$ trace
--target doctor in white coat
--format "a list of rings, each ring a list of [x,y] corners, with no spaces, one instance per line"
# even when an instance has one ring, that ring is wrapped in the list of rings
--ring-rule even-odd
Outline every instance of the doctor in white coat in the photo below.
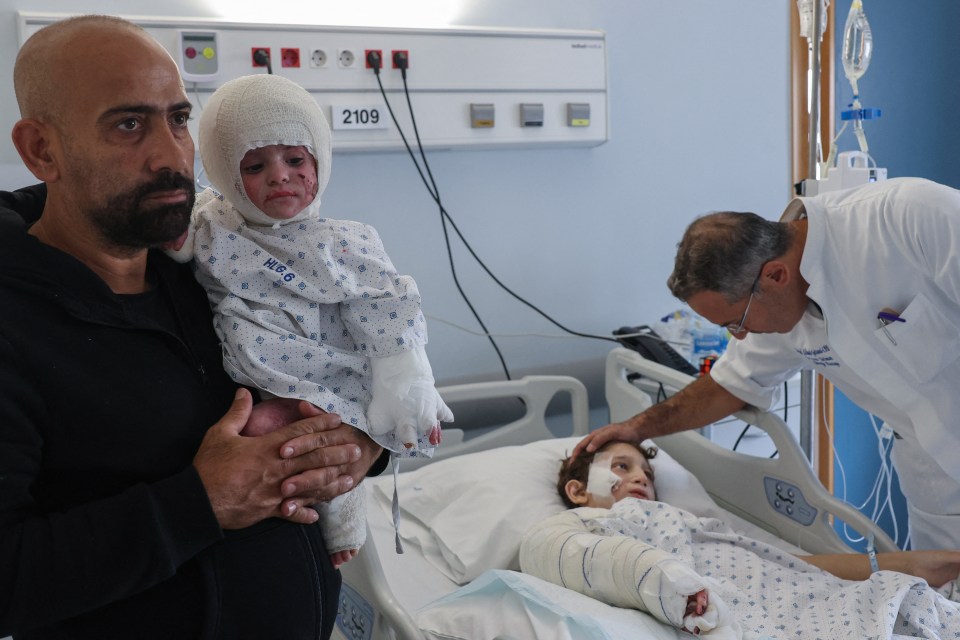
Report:
[[[674,271],[668,282],[672,292],[705,318],[728,328],[736,339],[707,375],[698,379],[681,392],[622,423],[608,425],[587,436],[574,451],[594,450],[610,439],[641,440],[710,424],[748,405],[768,410],[775,402],[782,383],[801,369],[812,369],[832,382],[856,404],[880,418],[896,432],[892,456],[908,506],[912,544],[915,549],[960,549],[960,191],[922,179],[902,178],[791,201],[778,223],[747,213],[720,212],[700,217],[689,226],[678,248]]]

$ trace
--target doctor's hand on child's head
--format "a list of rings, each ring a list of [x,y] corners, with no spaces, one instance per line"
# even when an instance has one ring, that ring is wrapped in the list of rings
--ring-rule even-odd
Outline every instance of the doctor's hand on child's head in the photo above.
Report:
[[[610,442],[619,441],[641,442],[649,436],[629,421],[625,421],[606,425],[586,435],[575,447],[570,458],[575,459],[584,454],[591,454],[601,449]]]

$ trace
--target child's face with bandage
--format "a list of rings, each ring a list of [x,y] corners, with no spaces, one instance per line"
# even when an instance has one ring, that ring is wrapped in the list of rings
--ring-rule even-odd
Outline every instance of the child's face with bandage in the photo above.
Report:
[[[305,146],[293,146],[276,144],[261,147],[247,151],[240,164],[240,172],[245,191],[251,202],[264,213],[275,220],[284,220],[294,217],[314,201],[318,190],[317,166],[316,161]]]
[[[583,469],[578,473],[574,473],[564,486],[566,496],[574,505],[607,508],[627,497],[631,497],[649,500],[656,500],[653,470],[646,455],[632,443],[622,442],[613,442],[596,452],[586,471],[587,477],[583,477]]]

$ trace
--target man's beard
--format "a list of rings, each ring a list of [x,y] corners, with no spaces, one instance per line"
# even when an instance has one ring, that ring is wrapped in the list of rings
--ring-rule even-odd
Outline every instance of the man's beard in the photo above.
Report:
[[[102,206],[89,211],[89,215],[105,239],[113,246],[137,250],[160,246],[178,238],[188,227],[195,198],[195,189],[192,180],[180,174],[166,173],[153,182],[141,185],[134,190],[113,196]],[[149,208],[144,206],[144,200],[155,193],[183,189],[188,195],[187,200],[181,203],[161,205]]]

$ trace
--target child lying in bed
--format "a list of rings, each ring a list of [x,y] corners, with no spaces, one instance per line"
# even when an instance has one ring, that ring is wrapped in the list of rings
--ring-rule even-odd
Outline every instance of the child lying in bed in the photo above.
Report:
[[[561,497],[574,510],[555,515],[527,534],[520,549],[521,570],[613,605],[646,611],[664,622],[711,638],[773,636],[802,631],[800,637],[889,637],[894,633],[938,637],[947,629],[960,633],[960,607],[933,590],[955,580],[960,572],[960,551],[917,551],[877,554],[880,571],[873,574],[868,556],[857,554],[812,555],[798,558],[762,542],[741,536],[718,520],[696,516],[656,500],[653,470],[649,462],[657,450],[625,442],[611,442],[596,452],[563,461],[557,487]],[[927,614],[920,619],[907,613],[920,610]]]

